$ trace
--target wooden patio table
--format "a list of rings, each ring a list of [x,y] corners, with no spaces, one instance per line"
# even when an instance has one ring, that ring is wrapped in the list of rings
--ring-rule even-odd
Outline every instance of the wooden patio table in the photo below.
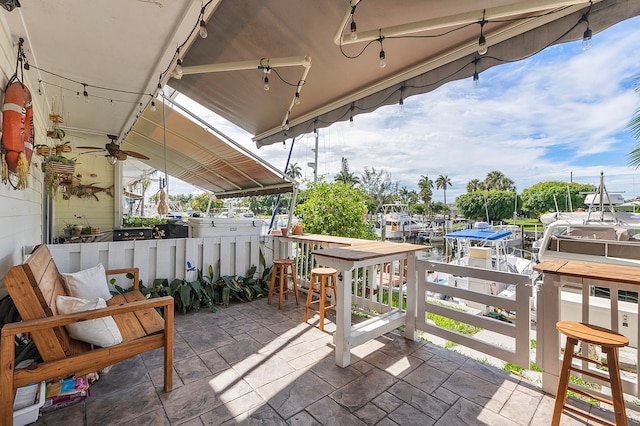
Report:
[[[417,336],[415,325],[415,316],[417,312],[416,295],[417,291],[416,252],[424,250],[429,248],[421,245],[358,240],[362,242],[353,245],[333,248],[320,249],[312,251],[319,265],[335,268],[339,272],[337,285],[336,330],[334,335],[335,351],[335,363],[343,368],[350,364],[350,350],[355,347],[369,340],[382,335],[400,326],[405,326],[405,337],[415,340]],[[402,262],[407,259],[407,293],[406,312],[399,307],[387,313],[355,325],[351,323],[352,276],[351,271],[356,268],[367,267],[388,262],[398,261]]]

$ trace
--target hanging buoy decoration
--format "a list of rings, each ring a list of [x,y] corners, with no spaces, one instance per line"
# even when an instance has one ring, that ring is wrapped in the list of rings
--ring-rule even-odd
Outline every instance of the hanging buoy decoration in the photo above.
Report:
[[[34,143],[34,132],[32,98],[29,89],[19,80],[16,68],[16,73],[9,81],[5,90],[5,96],[2,111],[2,135],[1,148],[2,182],[8,182],[10,173],[17,175],[17,183],[13,185],[15,189],[24,189],[28,187],[28,179],[29,167],[32,156]],[[18,58],[20,64],[23,57],[22,42],[19,47]]]
[[[8,86],[5,92],[5,97],[2,109],[3,121],[2,132],[3,162],[3,182],[8,179],[7,171],[17,175],[18,179],[15,189],[25,189],[28,185],[28,172],[33,150],[33,140],[34,136],[33,127],[32,102],[29,90],[20,81],[15,81]]]

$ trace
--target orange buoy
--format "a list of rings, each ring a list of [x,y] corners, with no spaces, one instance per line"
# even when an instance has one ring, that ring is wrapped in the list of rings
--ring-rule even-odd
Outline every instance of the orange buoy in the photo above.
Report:
[[[3,117],[2,134],[2,142],[9,171],[17,174],[19,171],[19,164],[21,160],[21,154],[25,157],[28,169],[32,155],[34,138],[32,100],[30,93],[27,87],[19,81],[15,81],[8,86],[5,93],[4,104],[2,110]]]

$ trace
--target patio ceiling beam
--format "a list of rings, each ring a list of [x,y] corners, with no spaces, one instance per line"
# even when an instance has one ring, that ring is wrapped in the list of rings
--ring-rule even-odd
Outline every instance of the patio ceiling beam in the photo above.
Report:
[[[342,45],[367,42],[387,37],[397,37],[422,32],[481,22],[486,19],[487,21],[535,13],[542,13],[560,8],[595,3],[602,0],[586,1],[567,0],[563,1],[555,0],[536,0],[516,3],[485,9],[409,23],[357,32],[357,39],[352,39],[350,34],[343,34],[346,23],[350,18],[352,13],[352,5],[348,8],[334,36],[334,44]]]
[[[283,67],[302,66],[304,70],[298,82],[294,96],[291,100],[289,107],[281,123],[281,130],[287,130],[289,125],[289,120],[292,110],[298,101],[303,87],[312,64],[310,56],[291,56],[293,57],[270,58],[262,58],[258,60],[239,61],[215,64],[208,64],[189,66],[182,66],[182,72],[177,73],[175,69],[171,75],[178,80],[184,75],[221,72],[238,71],[243,70],[262,69],[267,76],[271,69]],[[268,88],[268,80],[265,76],[265,89]]]

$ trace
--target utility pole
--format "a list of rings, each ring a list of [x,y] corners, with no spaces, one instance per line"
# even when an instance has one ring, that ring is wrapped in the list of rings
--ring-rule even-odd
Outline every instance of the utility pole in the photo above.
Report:
[[[315,137],[315,147],[314,152],[315,156],[314,163],[315,164],[314,171],[314,183],[318,182],[317,181],[318,173],[317,169],[318,163],[318,155],[319,135],[319,131],[316,127],[316,129],[314,129]]]
[[[314,183],[316,183],[317,182],[318,174],[317,168],[318,164],[318,151],[319,133],[318,129],[314,129],[315,139],[315,148],[311,149],[314,153],[314,162],[309,162],[308,161],[307,166],[313,168],[314,172]]]

